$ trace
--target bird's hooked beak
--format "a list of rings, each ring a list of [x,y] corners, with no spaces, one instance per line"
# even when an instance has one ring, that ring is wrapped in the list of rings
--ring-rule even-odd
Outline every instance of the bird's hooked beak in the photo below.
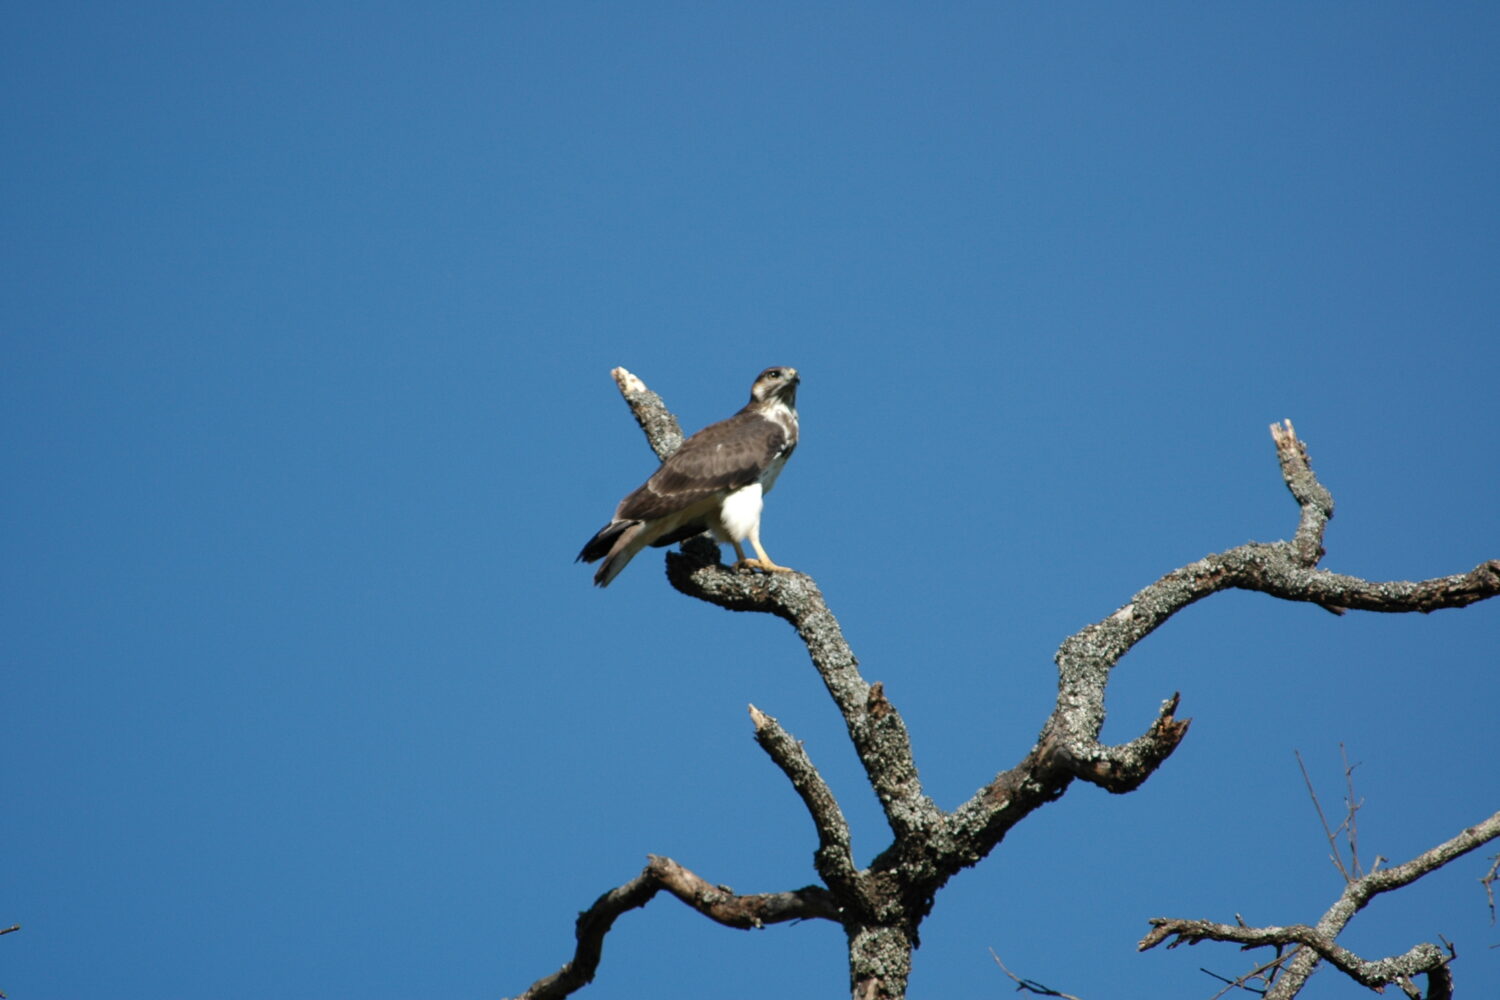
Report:
[[[785,367],[781,369],[783,373],[783,386],[778,390],[778,394],[784,397],[789,405],[795,405],[795,400],[797,389],[800,383],[800,375],[795,368]]]

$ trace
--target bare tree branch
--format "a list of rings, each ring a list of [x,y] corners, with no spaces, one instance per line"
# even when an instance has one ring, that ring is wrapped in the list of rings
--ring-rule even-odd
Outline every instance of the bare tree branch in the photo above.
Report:
[[[990,952],[995,962],[1004,973],[1008,977],[1017,984],[1017,991],[1023,991],[1033,993],[1038,995],[1056,997],[1062,1000],[1080,1000],[1082,999],[1073,995],[1054,990],[1033,980],[1023,979],[1014,974],[1003,962],[992,948]]]
[[[1312,470],[1305,445],[1297,438],[1291,420],[1285,420],[1279,424],[1272,424],[1270,429],[1284,481],[1301,509],[1299,525],[1292,541],[1301,562],[1309,566],[1315,565],[1325,555],[1322,543],[1327,523],[1334,515],[1334,505],[1332,496],[1317,479]]]
[[[940,824],[940,812],[921,787],[904,721],[878,685],[869,685],[859,673],[857,661],[815,582],[803,573],[765,575],[734,571],[721,565],[717,545],[686,545],[682,553],[668,553],[668,578],[680,592],[730,610],[764,612],[791,622],[805,644],[813,664],[844,719],[848,733],[897,839],[917,837]]]
[[[755,739],[788,778],[808,809],[819,835],[819,846],[815,856],[815,867],[828,885],[836,891],[853,892],[856,871],[851,852],[850,833],[844,815],[827,784],[812,763],[800,741],[794,740],[776,720],[751,705],[749,711],[756,730]]]
[[[1330,859],[1336,867],[1346,883],[1352,882],[1355,877],[1343,863],[1342,854],[1338,845],[1336,831],[1330,828],[1304,762],[1299,751],[1293,750],[1310,797],[1330,848]]]
[[[1153,928],[1137,946],[1145,951],[1173,937],[1168,948],[1208,940],[1238,943],[1246,947],[1298,945],[1299,949],[1286,970],[1266,994],[1268,1000],[1289,1000],[1297,995],[1319,961],[1324,959],[1363,985],[1376,990],[1395,983],[1412,997],[1421,996],[1410,980],[1421,973],[1428,976],[1428,1000],[1440,1000],[1452,994],[1452,980],[1448,967],[1453,951],[1426,942],[1413,947],[1403,955],[1368,961],[1337,944],[1336,939],[1355,914],[1377,895],[1405,886],[1500,836],[1500,811],[1487,819],[1404,864],[1353,879],[1316,926],[1254,927],[1222,924],[1209,921],[1152,918]]]
[[[1172,949],[1183,943],[1192,945],[1204,940],[1238,943],[1247,948],[1270,946],[1299,945],[1311,950],[1364,986],[1377,990],[1421,974],[1444,975],[1450,956],[1435,945],[1423,944],[1416,946],[1403,955],[1368,962],[1307,925],[1259,928],[1192,920],[1165,920],[1157,917],[1151,921],[1156,927],[1140,944],[1140,950],[1147,950],[1169,937],[1176,937],[1167,946]],[[1266,996],[1280,995],[1274,985]]]
[[[1292,541],[1242,545],[1175,570],[1138,592],[1127,605],[1064,641],[1055,656],[1060,680],[1056,704],[1031,750],[952,813],[944,813],[923,790],[905,723],[880,683],[869,684],[815,581],[800,572],[766,574],[725,568],[716,544],[703,535],[666,554],[667,577],[677,591],[725,609],[772,614],[794,626],[843,720],[894,839],[863,871],[852,860],[849,829],[837,802],[801,746],[773,719],[751,706],[757,741],[790,780],[812,818],[820,840],[814,863],[826,886],[758,896],[739,896],[706,882],[667,859],[654,858],[638,878],[606,894],[578,919],[578,952],[558,973],[533,985],[526,997],[563,997],[591,980],[604,937],[616,917],[665,888],[708,918],[739,928],[810,916],[840,921],[848,937],[851,994],[858,999],[904,997],[912,950],[936,893],[952,875],[984,858],[1023,817],[1061,795],[1076,778],[1118,793],[1137,789],[1182,744],[1191,720],[1176,718],[1179,696],[1173,693],[1141,736],[1113,747],[1098,742],[1105,718],[1104,697],[1111,671],[1124,654],[1179,610],[1220,590],[1238,588],[1320,605],[1331,610],[1424,611],[1465,605],[1500,593],[1500,559],[1487,562],[1466,574],[1415,583],[1367,581],[1317,570],[1333,500],[1312,472],[1306,448],[1287,421],[1271,428],[1283,478],[1302,512]],[[664,459],[681,446],[682,429],[660,398],[623,367],[611,374],[656,454]],[[1321,922],[1308,941],[1334,937]]]
[[[701,914],[723,925],[740,929],[757,929],[768,924],[796,920],[818,918],[838,921],[839,915],[831,895],[818,885],[785,892],[749,895],[737,895],[724,886],[713,885],[670,859],[651,855],[647,869],[655,875],[662,887]]]
[[[1180,700],[1180,693],[1175,693],[1162,704],[1158,717],[1145,734],[1125,744],[1114,746],[1099,745],[1088,759],[1069,761],[1071,773],[1076,777],[1117,794],[1127,793],[1139,787],[1174,750],[1187,733],[1191,720],[1177,720],[1174,715]],[[1064,747],[1059,753],[1067,755]]]
[[[600,896],[590,908],[579,915],[576,925],[577,944],[574,957],[557,972],[532,984],[517,1000],[561,1000],[593,980],[601,957],[604,938],[620,914],[647,904],[663,888],[698,912],[723,925],[741,929],[758,928],[767,924],[810,918],[839,919],[836,906],[827,890],[813,885],[788,892],[741,896],[709,883],[671,859],[652,855],[642,873],[627,883]]]
[[[1269,564],[1259,573],[1258,567],[1227,559],[1225,564],[1242,576],[1231,585],[1242,589],[1255,590],[1287,600],[1326,604],[1336,607],[1386,613],[1429,612],[1450,608],[1460,608],[1500,593],[1500,559],[1486,561],[1467,573],[1415,582],[1402,581],[1374,582],[1322,571],[1305,571]]]
[[[1204,558],[1168,574],[1142,590],[1114,614],[1064,640],[1056,658],[1060,676],[1057,705],[1036,746],[1018,766],[1000,774],[954,813],[954,826],[996,840],[1028,811],[1017,798],[1018,791],[1031,790],[1026,803],[1032,808],[1059,795],[1072,776],[1124,792],[1136,787],[1171,753],[1186,732],[1187,723],[1171,718],[1178,704],[1175,694],[1147,735],[1120,747],[1106,747],[1096,740],[1105,720],[1104,696],[1110,672],[1124,654],[1184,607],[1224,589],[1256,590],[1280,598],[1342,608],[1395,612],[1428,612],[1443,607],[1459,607],[1500,594],[1500,560],[1490,560],[1467,574],[1419,582],[1372,582],[1313,569],[1323,554],[1322,539],[1334,502],[1313,474],[1306,449],[1288,422],[1271,428],[1283,477],[1302,512],[1293,542],[1252,543]]]
[[[517,1000],[560,1000],[592,981],[602,955],[603,940],[618,916],[628,910],[644,906],[661,889],[647,867],[639,876],[599,897],[589,909],[579,914],[575,926],[577,944],[573,958],[557,972],[533,983]]]
[[[1202,971],[1227,985],[1209,1000],[1216,1000],[1236,989],[1241,989],[1264,996],[1268,989],[1247,985],[1252,982],[1263,982],[1269,985],[1281,970],[1281,966],[1291,957],[1291,952],[1284,952],[1233,979],[1228,978],[1200,967]]]
[[[651,390],[636,376],[623,367],[617,367],[611,371],[611,375],[637,422],[646,435],[649,444],[660,460],[664,460],[678,449],[684,440],[684,435],[679,422],[675,416],[666,406],[658,394]]]

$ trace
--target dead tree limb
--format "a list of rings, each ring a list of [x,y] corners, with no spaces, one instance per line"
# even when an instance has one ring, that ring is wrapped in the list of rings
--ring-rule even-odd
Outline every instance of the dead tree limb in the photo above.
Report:
[[[809,812],[819,836],[819,846],[814,856],[815,868],[828,886],[837,893],[846,894],[856,891],[856,866],[852,858],[850,831],[841,809],[831,790],[810,760],[802,744],[790,736],[776,720],[751,705],[749,711],[756,730],[756,740],[788,778]]]
[[[831,895],[821,887],[811,886],[787,892],[753,895],[736,895],[722,887],[714,886],[671,859],[651,855],[645,868],[636,878],[600,896],[590,908],[580,914],[575,925],[577,944],[574,957],[557,972],[532,984],[520,997],[524,1000],[558,1000],[573,993],[593,980],[602,952],[603,941],[618,915],[643,906],[664,889],[703,915],[723,925],[739,929],[758,928],[768,924],[810,918],[839,920]]]
[[[667,554],[667,578],[679,592],[729,610],[772,614],[794,626],[838,711],[893,836],[889,845],[863,870],[849,854],[849,833],[836,799],[800,747],[772,718],[752,708],[757,740],[791,781],[813,820],[819,839],[814,864],[825,885],[765,896],[709,898],[693,880],[674,875],[656,858],[640,877],[605,895],[579,919],[578,953],[560,972],[532,986],[526,997],[562,997],[589,981],[597,965],[601,940],[615,917],[666,888],[713,920],[741,927],[751,911],[759,923],[809,916],[838,920],[846,930],[853,998],[903,998],[919,927],[932,908],[935,894],[955,873],[982,860],[1018,821],[1063,794],[1075,778],[1121,794],[1139,787],[1181,745],[1190,721],[1177,718],[1178,696],[1174,693],[1139,737],[1117,746],[1099,743],[1109,673],[1125,653],[1182,608],[1222,590],[1237,588],[1324,606],[1393,612],[1459,607],[1500,593],[1500,559],[1485,563],[1470,573],[1417,583],[1367,581],[1317,570],[1333,500],[1314,475],[1304,446],[1288,422],[1271,428],[1284,481],[1301,509],[1293,540],[1239,546],[1173,571],[1139,592],[1123,607],[1064,641],[1055,658],[1059,673],[1058,701],[1031,749],[950,814],[939,808],[923,790],[906,725],[880,684],[867,682],[818,586],[807,574],[736,571],[721,564],[719,547],[703,535]],[[670,455],[683,441],[680,426],[660,398],[630,372],[615,368],[612,376],[658,458]]]
[[[1377,895],[1403,887],[1500,836],[1500,811],[1482,822],[1401,865],[1371,873],[1349,881],[1341,895],[1314,927],[1305,925],[1250,927],[1199,920],[1151,919],[1152,929],[1137,947],[1145,951],[1171,938],[1168,948],[1209,940],[1238,943],[1245,947],[1298,946],[1284,972],[1266,994],[1267,1000],[1289,1000],[1297,995],[1320,961],[1327,961],[1360,984],[1378,991],[1393,983],[1414,999],[1423,996],[1411,981],[1417,975],[1428,976],[1427,1000],[1444,1000],[1452,994],[1452,980],[1449,968],[1453,950],[1429,943],[1418,944],[1401,955],[1369,961],[1340,946],[1336,939],[1353,917]]]

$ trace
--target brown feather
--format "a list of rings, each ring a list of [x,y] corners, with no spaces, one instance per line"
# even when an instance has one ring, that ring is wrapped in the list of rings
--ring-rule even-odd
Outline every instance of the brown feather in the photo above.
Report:
[[[622,501],[615,514],[616,520],[650,520],[672,513],[716,493],[737,489],[755,482],[759,474],[785,446],[787,435],[779,425],[754,411],[743,410],[733,417],[705,428],[691,437],[641,486]]]
[[[665,546],[711,529],[720,535],[726,530],[720,519],[725,499],[745,487],[761,481],[768,492],[781,466],[797,446],[795,399],[798,378],[795,369],[771,367],[760,373],[752,387],[751,401],[732,417],[709,426],[690,437],[644,483],[620,502],[610,523],[601,528],[579,553],[578,561],[604,560],[593,578],[598,586],[606,586],[644,546]]]

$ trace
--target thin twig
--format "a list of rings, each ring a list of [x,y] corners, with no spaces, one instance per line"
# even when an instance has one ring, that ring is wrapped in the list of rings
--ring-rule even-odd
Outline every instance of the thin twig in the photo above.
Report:
[[[1485,876],[1480,879],[1480,883],[1484,886],[1491,918],[1491,925],[1496,924],[1496,907],[1493,887],[1494,883],[1500,875],[1500,853],[1493,857],[1493,864]]]
[[[1332,851],[1331,859],[1336,866],[1346,882],[1351,883],[1353,879],[1343,862],[1337,841],[1336,832],[1330,828],[1307,769],[1299,751],[1293,749],[1309,794],[1318,816],[1319,820]]]
[[[1062,1000],[1082,1000],[1078,997],[1051,989],[1031,980],[1018,977],[1006,967],[994,950],[990,948],[990,955],[1005,974],[1017,984],[1017,992],[1024,991],[1044,996],[1058,997]]]
[[[1345,744],[1339,743],[1340,753],[1345,767],[1347,815],[1343,824],[1350,852],[1352,869],[1356,879],[1364,874],[1360,860],[1358,846],[1357,813],[1364,803],[1356,797],[1353,779],[1353,771],[1358,764],[1350,764]]]
[[[1289,958],[1291,953],[1283,953],[1251,970],[1234,980],[1230,980],[1200,966],[1201,971],[1228,984],[1209,1000],[1218,1000],[1234,989],[1241,989],[1263,996],[1274,982],[1274,973],[1268,976],[1267,972],[1277,968]],[[1264,979],[1267,986],[1266,990],[1246,985],[1250,980]]]
[[[1249,980],[1255,978],[1255,973],[1248,973],[1236,979],[1231,979],[1204,967],[1200,967],[1199,971],[1226,984],[1226,986],[1213,996],[1210,1000],[1217,1000],[1235,989],[1240,989],[1263,996],[1266,990],[1246,985]]]

